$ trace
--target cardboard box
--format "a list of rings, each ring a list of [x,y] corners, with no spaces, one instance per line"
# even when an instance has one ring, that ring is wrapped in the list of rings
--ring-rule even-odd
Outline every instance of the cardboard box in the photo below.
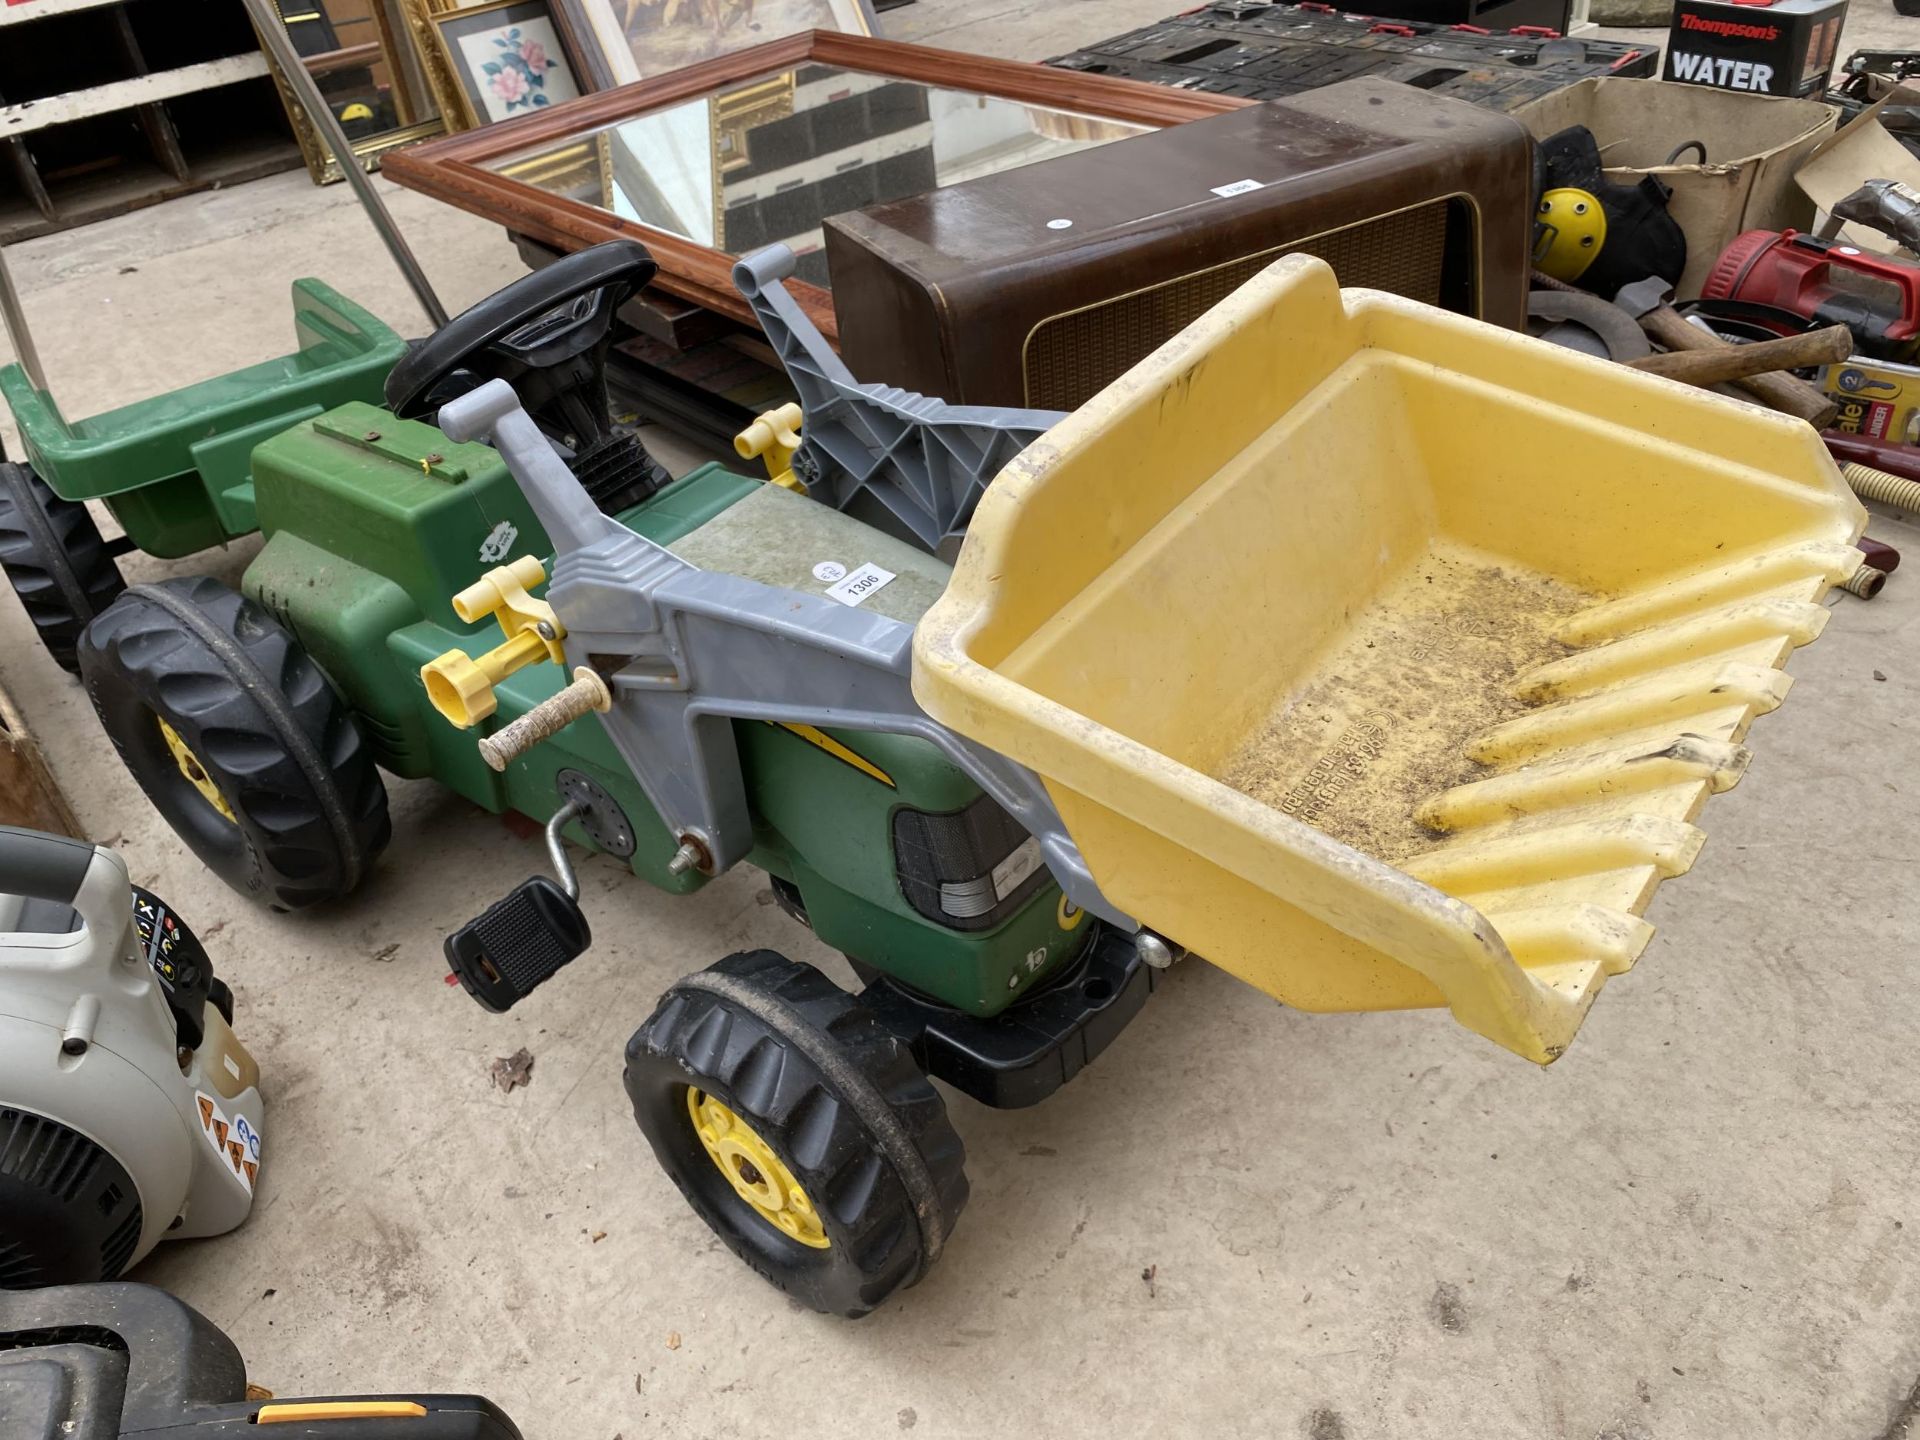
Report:
[[[1890,179],[1920,190],[1920,159],[1885,129],[1878,114],[1886,105],[1920,105],[1920,84],[1904,84],[1875,76],[1872,104],[1831,138],[1820,143],[1799,166],[1795,175],[1798,187],[1820,211],[1827,212],[1867,178]],[[1875,253],[1908,259],[1920,259],[1920,254],[1901,248],[1894,238],[1854,222],[1832,227],[1823,226],[1821,234]]]
[[[1650,172],[1673,190],[1668,208],[1687,236],[1688,262],[1675,294],[1682,299],[1695,298],[1717,255],[1744,229],[1812,228],[1815,207],[1793,181],[1801,161],[1835,131],[1839,110],[1818,101],[1739,94],[1701,86],[1640,79],[1587,79],[1512,112],[1538,140],[1573,125],[1586,125],[1595,135],[1611,179],[1631,185]],[[1697,139],[1705,148],[1706,164],[1691,150],[1686,164],[1664,164],[1677,147]]]
[[[1668,40],[1665,78],[1674,81],[1775,96],[1804,96],[1824,90],[1846,15],[1847,0],[1682,0],[1676,0]]]

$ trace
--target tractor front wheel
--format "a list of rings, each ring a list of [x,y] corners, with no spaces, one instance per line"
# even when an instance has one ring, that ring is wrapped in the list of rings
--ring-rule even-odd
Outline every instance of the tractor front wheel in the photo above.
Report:
[[[944,1102],[908,1052],[859,1002],[812,967],[765,950],[734,955],[675,984],[628,1044],[625,1081],[637,1120],[659,1162],[696,1212],[735,1254],[780,1289],[816,1311],[858,1318],[921,1278],[935,1262],[967,1199],[964,1146],[947,1118]]]
[[[61,668],[78,675],[77,644],[86,625],[126,588],[112,555],[85,505],[60,498],[26,465],[0,461],[0,564],[43,645]]]
[[[359,884],[391,836],[384,785],[350,711],[325,674],[267,611],[216,581],[195,577],[133,587],[96,619],[82,638],[79,659],[89,698],[128,769],[164,818],[208,867],[235,889],[280,911],[295,911],[346,894]]]

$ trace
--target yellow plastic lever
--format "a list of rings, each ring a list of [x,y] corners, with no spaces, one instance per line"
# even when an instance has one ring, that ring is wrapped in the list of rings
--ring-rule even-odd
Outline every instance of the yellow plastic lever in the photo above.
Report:
[[[498,622],[506,639],[499,645],[473,658],[461,649],[451,649],[421,667],[421,677],[431,704],[454,726],[467,729],[494,713],[498,704],[493,688],[504,678],[529,665],[543,661],[563,662],[565,631],[548,603],[530,596],[528,590],[546,579],[544,568],[535,557],[525,556],[492,570],[453,597],[452,608],[461,620],[474,624],[490,616]]]
[[[263,1424],[382,1418],[421,1418],[430,1412],[417,1402],[385,1400],[340,1400],[315,1402],[276,1403],[263,1406],[254,1416],[255,1423]]]
[[[792,472],[792,459],[801,442],[800,429],[804,414],[799,404],[789,403],[758,416],[750,426],[735,437],[735,451],[744,458],[763,458],[771,482],[792,490],[804,492],[805,486]]]

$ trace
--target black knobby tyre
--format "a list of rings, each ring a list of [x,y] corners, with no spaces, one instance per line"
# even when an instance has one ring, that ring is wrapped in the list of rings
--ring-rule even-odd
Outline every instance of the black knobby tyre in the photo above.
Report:
[[[33,470],[24,465],[0,462],[0,565],[40,639],[56,662],[70,673],[78,674],[77,645],[86,625],[127,587],[86,505],[58,498]]]
[[[662,1167],[695,1210],[736,1255],[786,1293],[817,1311],[858,1318],[922,1277],[937,1258],[968,1197],[964,1145],[948,1119],[943,1100],[904,1046],[857,1001],[813,967],[764,950],[736,954],[673,985],[627,1047],[625,1082],[638,1122]],[[803,1188],[829,1244],[819,1249],[790,1237],[738,1193],[702,1141],[688,1108],[689,1089],[717,1100],[749,1125]]]
[[[392,834],[384,786],[356,722],[324,673],[266,610],[210,578],[191,578],[132,587],[87,629],[80,647],[81,668],[93,706],[130,772],[165,819],[208,866],[236,890],[282,911],[294,911],[346,894],[359,884]]]

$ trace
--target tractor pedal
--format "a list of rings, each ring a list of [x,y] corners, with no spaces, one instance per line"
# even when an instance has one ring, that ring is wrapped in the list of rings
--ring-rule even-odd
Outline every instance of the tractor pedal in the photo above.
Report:
[[[533,876],[446,938],[443,952],[461,986],[485,1008],[496,1013],[505,1012],[586,950],[591,942],[590,925],[574,898],[547,876]]]

